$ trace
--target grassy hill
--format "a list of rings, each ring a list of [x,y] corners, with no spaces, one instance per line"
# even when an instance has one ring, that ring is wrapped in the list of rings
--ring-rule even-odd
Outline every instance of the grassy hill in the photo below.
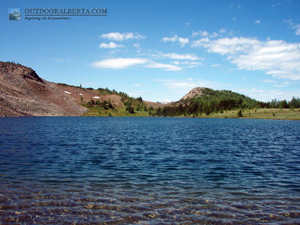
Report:
[[[162,104],[153,102],[145,101],[140,97],[137,98],[131,97],[127,94],[123,92],[119,92],[115,90],[111,90],[107,88],[100,88],[96,89],[90,88],[85,88],[81,86],[74,86],[60,83],[56,84],[68,95],[76,100],[76,102],[82,106],[87,108],[88,112],[84,113],[83,116],[148,116],[155,115],[156,109],[163,106]]]
[[[186,95],[180,100],[179,99],[178,103],[187,104],[197,103],[202,102],[203,104],[207,103],[211,105],[214,104],[219,104],[219,109],[223,108],[223,110],[227,108],[241,107],[242,108],[251,108],[264,105],[264,103],[251,98],[239,93],[233,92],[229,90],[215,90],[208,88],[202,87],[198,87],[193,89]]]
[[[191,117],[220,118],[253,118],[276,119],[300,119],[300,102],[299,98],[293,98],[289,103],[285,100],[281,101],[276,101],[276,99],[271,102],[261,102],[238,93],[227,90],[215,90],[203,87],[199,87],[193,89],[177,102],[165,106],[157,109],[156,114],[158,116],[168,116]]]

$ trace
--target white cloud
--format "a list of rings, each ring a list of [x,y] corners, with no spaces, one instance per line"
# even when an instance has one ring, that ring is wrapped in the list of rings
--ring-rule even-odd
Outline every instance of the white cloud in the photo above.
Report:
[[[165,69],[167,71],[177,71],[182,70],[182,68],[178,66],[170,64],[166,64],[154,62],[153,62],[149,64],[144,67],[153,68],[158,68]]]
[[[176,82],[178,81],[175,81],[171,82],[165,83],[166,86],[176,89],[184,89],[188,88],[188,90],[192,90],[191,89],[196,87],[197,85],[193,82],[188,82],[182,81]]]
[[[286,87],[286,85],[283,85],[275,84],[274,87]]]
[[[177,71],[182,70],[182,68],[178,66],[170,64],[166,64],[150,61],[149,59],[141,58],[115,58],[113,59],[108,59],[92,63],[91,66],[97,68],[117,69],[124,69],[133,66],[142,65],[143,67],[150,68],[159,68],[163,69],[167,71]]]
[[[162,40],[165,42],[178,42],[182,45],[180,46],[183,47],[187,44],[189,43],[189,39],[187,38],[183,38],[179,37],[176,35],[172,36],[174,37],[164,37]]]
[[[296,35],[300,35],[300,24],[294,24],[292,20],[282,20],[290,25],[289,26],[289,27],[295,30],[296,30],[295,33]]]
[[[208,37],[214,38],[218,36],[218,33],[217,32],[213,32],[213,34],[212,34]]]
[[[279,83],[281,84],[277,84],[278,82],[274,80],[271,80],[267,79],[262,81],[266,83],[275,84],[272,86],[277,87],[285,87],[289,85],[291,83],[287,81],[283,82]]]
[[[62,62],[66,60],[62,58],[49,58],[49,60],[58,62]]]
[[[164,37],[163,40],[165,42],[170,42],[168,41],[173,42],[174,42],[178,41],[178,37],[179,36],[175,35],[172,37]]]
[[[262,22],[259,20],[255,20],[254,24],[255,23],[256,24],[260,24]]]
[[[257,100],[266,102],[276,98],[276,99],[280,100],[287,99],[292,99],[290,98],[294,95],[293,94],[292,92],[285,92],[277,90],[266,90],[254,88],[250,88],[248,89],[236,89],[232,91],[236,92],[241,93],[252,98]]]
[[[140,48],[140,44],[138,43],[136,43],[132,45],[134,46],[134,47],[139,49]]]
[[[109,44],[106,43],[102,43],[98,46],[101,48],[111,48],[109,49],[119,48],[126,47],[124,45],[120,45],[113,43],[115,42],[110,42]]]
[[[184,46],[189,43],[189,39],[187,38],[179,38],[178,40],[181,45],[181,47],[185,47]]]
[[[122,41],[132,39],[145,39],[146,37],[141,35],[137,33],[125,32],[127,33],[112,32],[111,33],[103,34],[102,33],[101,37],[109,40]]]
[[[260,46],[255,46],[259,49],[253,49],[248,53],[243,55],[237,56],[239,58],[233,59],[233,63],[237,64],[239,69],[254,70],[261,70],[266,71],[266,74],[269,74],[279,78],[285,78],[295,80],[300,80],[300,49],[298,49],[297,45],[284,42],[285,41],[268,41],[260,44]]]
[[[221,64],[214,64],[212,65],[210,66],[212,67],[221,67]]]
[[[166,58],[178,60],[192,60],[190,61],[199,60],[203,60],[203,58],[196,57],[198,56],[194,54],[184,54],[170,53],[166,53],[158,52],[158,54],[153,54],[149,55],[152,57],[159,58]]]
[[[169,82],[165,82],[164,85],[171,89],[172,89],[178,94],[182,94],[182,96],[184,95],[194,88],[198,86],[197,85],[193,80],[189,79],[185,80],[176,81],[174,80]]]
[[[206,31],[197,31],[199,32],[194,32],[193,31],[192,36],[199,36],[197,35],[205,37],[209,36],[209,33]]]
[[[202,36],[208,36],[210,34],[206,31],[202,31],[204,32],[199,31],[199,35]]]
[[[164,82],[164,85],[173,90],[177,93],[180,94],[184,95],[186,94],[194,88],[197,87],[205,87],[216,88],[217,85],[216,82],[214,82],[198,79],[197,80],[190,78],[182,80],[155,80],[157,81]]]
[[[147,59],[139,58],[116,58],[114,59],[108,59],[92,63],[92,66],[98,68],[103,68],[118,69],[122,69],[127,68],[131,66],[139,65],[144,64],[148,61]]]
[[[283,78],[294,80],[300,80],[300,50],[298,44],[288,43],[281,40],[274,40],[260,41],[256,39],[246,38],[241,37],[239,38],[235,37],[233,38],[224,38],[216,40],[211,40],[208,38],[203,38],[192,43],[192,47],[202,47],[206,48],[208,52],[217,53],[224,55],[228,55],[227,59],[238,66],[238,69],[255,70],[261,70],[274,77]]]
[[[192,47],[200,47],[200,46],[204,47],[208,49],[208,52],[212,52],[222,54],[222,55],[229,54],[233,54],[246,51],[247,49],[251,49],[253,45],[254,46],[260,42],[254,39],[247,39],[242,37],[240,38],[233,37],[235,38],[224,38],[216,40],[211,40],[208,38],[203,38],[192,43]]]
[[[300,24],[295,24],[297,25],[293,25],[292,28],[296,30],[295,34],[298,35],[300,35]]]
[[[203,65],[203,63],[199,62],[194,62],[187,61],[180,63],[183,65],[187,65],[187,67],[192,68],[197,67],[201,65]]]
[[[198,36],[207,37],[214,38],[220,35],[216,32],[213,32],[211,35],[209,32],[205,31],[199,31],[197,32],[193,32],[192,35],[193,37]],[[222,28],[219,32],[221,33],[225,33],[226,31],[226,30]]]
[[[187,68],[192,68],[197,67],[201,65],[204,65],[200,62],[196,62],[192,61],[194,62],[188,61],[181,62],[177,61],[173,61],[172,64],[179,65],[183,65],[189,67]]]
[[[172,53],[169,53],[165,54],[161,54],[161,56],[166,57],[171,59],[182,60],[199,60],[199,59],[196,55],[192,54],[180,54]]]
[[[290,83],[291,82],[286,82],[288,81],[284,82],[280,84],[275,84],[274,87],[285,87],[289,85]]]
[[[219,32],[220,33],[226,33],[226,29],[222,28],[221,28]]]
[[[134,84],[133,86],[137,87],[141,87],[143,85],[139,84]]]

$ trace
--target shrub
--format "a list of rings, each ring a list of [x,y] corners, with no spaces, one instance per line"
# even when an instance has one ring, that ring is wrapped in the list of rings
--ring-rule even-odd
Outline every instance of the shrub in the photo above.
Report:
[[[243,117],[242,111],[240,109],[237,114],[238,117]]]
[[[208,115],[212,112],[211,111],[209,108],[206,108],[205,114]]]

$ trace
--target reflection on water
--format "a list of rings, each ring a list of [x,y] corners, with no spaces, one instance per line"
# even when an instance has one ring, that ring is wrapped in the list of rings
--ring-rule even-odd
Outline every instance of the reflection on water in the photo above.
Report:
[[[0,170],[0,223],[45,224],[169,224],[253,224],[270,223],[297,224],[300,220],[300,134],[298,121],[237,120],[213,119],[157,118],[0,118]]]

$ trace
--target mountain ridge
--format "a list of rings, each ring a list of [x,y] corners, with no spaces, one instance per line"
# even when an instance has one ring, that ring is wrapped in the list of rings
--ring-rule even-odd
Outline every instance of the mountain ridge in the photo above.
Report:
[[[125,107],[125,104],[129,104],[128,101],[132,101],[139,102],[139,101],[122,92],[112,91],[108,89],[102,89],[84,88],[80,86],[76,86],[60,83],[49,82],[41,78],[33,69],[14,62],[0,62],[0,117],[29,116],[80,116],[86,113],[93,108],[100,106],[91,104],[89,103],[98,101],[106,104],[111,103],[112,108],[117,109],[115,108]],[[148,107],[157,108],[163,104],[146,101],[141,101]],[[123,100],[125,96],[126,101]]]
[[[33,69],[22,65],[8,62],[0,62],[0,117],[13,116],[79,116],[88,110],[75,103],[72,99],[65,95],[62,90],[58,88],[55,84],[40,78]]]

